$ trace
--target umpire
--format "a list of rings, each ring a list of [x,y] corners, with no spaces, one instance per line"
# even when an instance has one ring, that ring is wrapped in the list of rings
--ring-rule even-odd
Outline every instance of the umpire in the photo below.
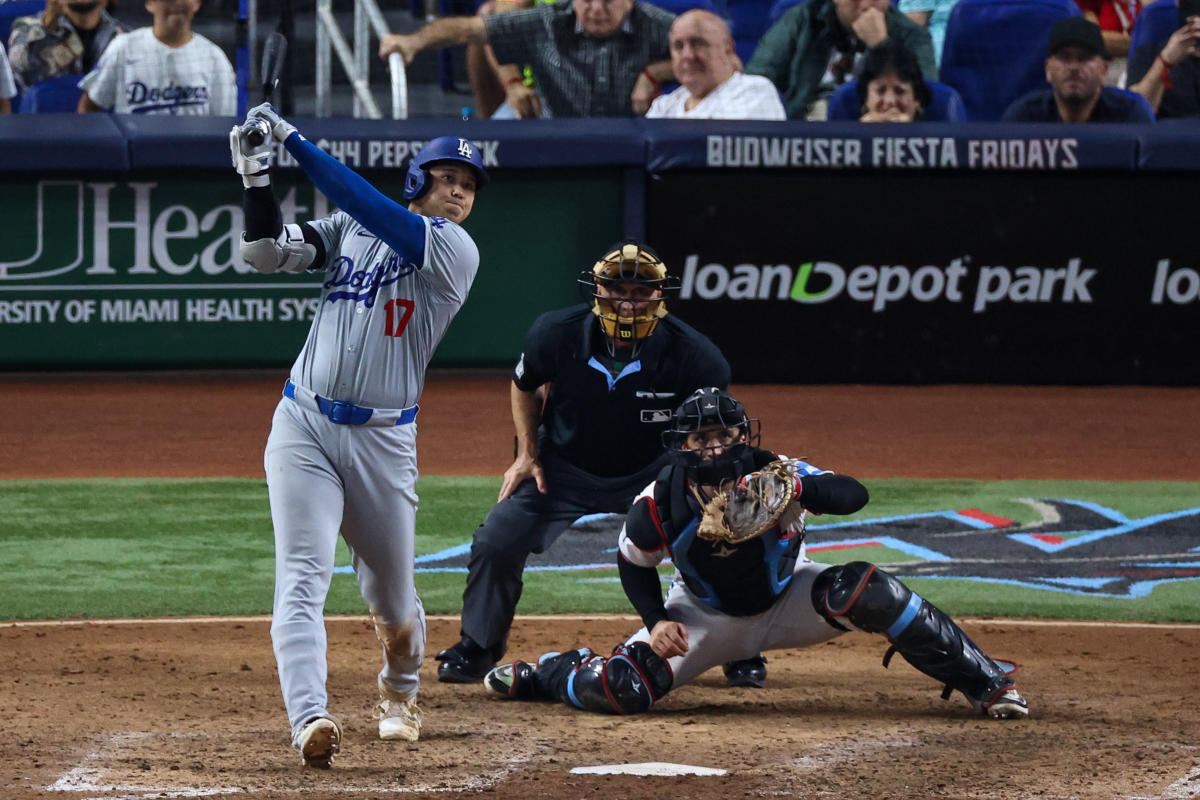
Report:
[[[474,534],[463,601],[461,642],[437,654],[440,682],[478,683],[505,653],[508,634],[523,586],[522,575],[529,553],[543,553],[578,517],[599,512],[626,513],[636,495],[652,481],[667,457],[660,440],[675,407],[700,385],[728,386],[731,367],[710,339],[667,313],[665,295],[680,285],[649,246],[625,240],[613,246],[578,280],[590,302],[542,314],[527,331],[523,352],[515,368],[510,393],[517,445],[515,462],[505,471],[497,502]],[[764,671],[765,667],[756,662],[749,668]]]

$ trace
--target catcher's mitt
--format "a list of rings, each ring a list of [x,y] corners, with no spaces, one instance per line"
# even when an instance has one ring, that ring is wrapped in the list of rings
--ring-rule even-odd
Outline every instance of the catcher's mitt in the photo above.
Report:
[[[796,494],[796,478],[789,461],[777,460],[740,479],[732,489],[719,491],[707,502],[697,493],[703,507],[698,533],[700,537],[710,541],[720,541],[735,544],[753,539],[779,523]]]

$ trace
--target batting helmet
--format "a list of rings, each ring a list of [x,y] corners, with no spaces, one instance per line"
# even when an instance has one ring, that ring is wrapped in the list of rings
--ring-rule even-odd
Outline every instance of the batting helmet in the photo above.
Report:
[[[695,482],[712,485],[737,478],[755,469],[751,448],[757,446],[761,435],[761,422],[755,418],[749,418],[742,404],[731,395],[716,387],[706,387],[695,391],[674,411],[670,426],[662,435],[664,445]],[[706,437],[691,437],[702,432],[715,436],[721,447],[719,454]]]
[[[632,240],[626,240],[613,245],[591,268],[580,273],[578,280],[586,298],[592,300],[592,311],[598,317],[611,345],[633,345],[635,354],[640,341],[652,334],[661,318],[667,315],[664,292],[680,288],[678,279],[668,275],[666,266],[651,248]],[[636,294],[629,295],[622,291],[629,284],[636,284],[645,288],[645,299]],[[626,304],[623,300],[634,300],[635,313],[629,316],[621,316],[619,307]]]
[[[479,149],[467,139],[453,136],[442,136],[430,141],[409,161],[403,193],[405,200],[416,200],[429,189],[428,170],[437,163],[448,162],[464,163],[473,168],[476,175],[477,189],[483,189],[489,181]]]

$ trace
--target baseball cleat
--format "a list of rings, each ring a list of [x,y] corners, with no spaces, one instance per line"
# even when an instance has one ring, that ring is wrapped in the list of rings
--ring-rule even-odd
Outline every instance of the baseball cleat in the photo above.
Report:
[[[321,769],[331,768],[333,758],[340,750],[341,729],[338,723],[330,717],[315,717],[303,725],[293,741],[295,746],[300,753],[305,766]]]
[[[738,687],[765,688],[767,675],[766,658],[762,653],[750,658],[737,661],[726,662],[723,666],[723,671],[727,679],[727,687]]]
[[[414,742],[419,738],[423,715],[416,703],[415,698],[407,701],[394,700],[384,698],[380,703],[379,737],[383,740],[400,740]]]
[[[1013,685],[1005,689],[988,702],[982,704],[982,712],[995,719],[1021,719],[1027,717],[1029,712],[1028,705],[1026,701]]]

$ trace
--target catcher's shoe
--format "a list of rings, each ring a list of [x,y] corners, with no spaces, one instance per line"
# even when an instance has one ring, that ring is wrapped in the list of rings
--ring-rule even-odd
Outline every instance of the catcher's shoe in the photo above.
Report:
[[[489,651],[471,642],[462,641],[457,644],[438,653],[435,658],[440,662],[438,669],[438,678],[439,682],[458,683],[475,683],[482,680],[496,662]]]
[[[979,705],[981,712],[994,719],[1022,719],[1029,715],[1028,703],[1013,685],[1000,690],[987,701]]]
[[[300,753],[305,766],[321,769],[330,769],[333,758],[340,750],[341,727],[335,719],[329,716],[311,718],[301,726],[293,738],[293,744]]]
[[[723,665],[723,671],[727,679],[727,687],[744,687],[761,688],[765,687],[767,675],[766,659],[765,655],[759,654],[747,659],[728,662]]]
[[[419,738],[423,715],[414,698],[405,701],[383,698],[379,705],[380,716],[379,725],[379,737],[383,740],[400,740],[415,742]]]
[[[488,672],[483,681],[485,692],[502,696],[511,699],[532,699],[535,695],[535,685],[534,681],[535,669],[531,664],[520,660],[507,664],[499,665]]]

